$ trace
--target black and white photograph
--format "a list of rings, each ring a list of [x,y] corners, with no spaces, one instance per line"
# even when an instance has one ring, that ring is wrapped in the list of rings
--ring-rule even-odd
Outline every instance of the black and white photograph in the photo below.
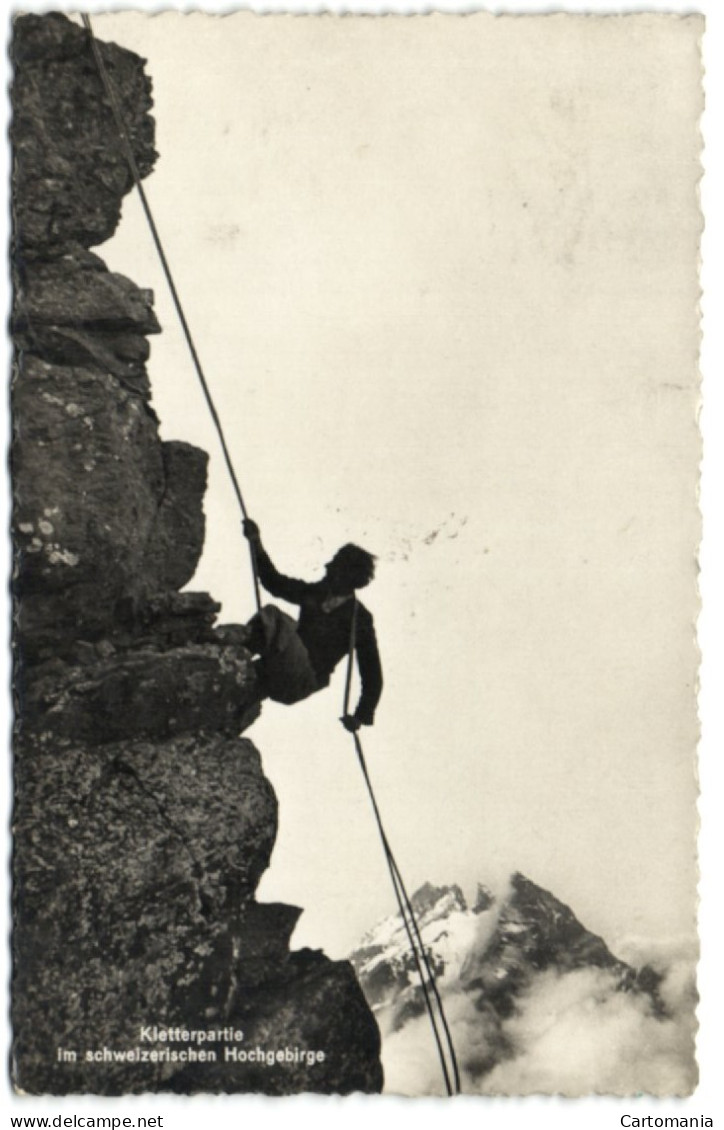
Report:
[[[515,1102],[535,1096],[645,1102],[712,1127],[713,1113],[697,1106],[699,1004],[700,659],[702,205],[705,17],[701,11],[385,14],[150,10],[18,7],[8,19],[10,246],[9,487],[12,530],[12,880],[10,1000],[12,1110],[41,1097],[122,1100],[211,1096],[402,1096]]]

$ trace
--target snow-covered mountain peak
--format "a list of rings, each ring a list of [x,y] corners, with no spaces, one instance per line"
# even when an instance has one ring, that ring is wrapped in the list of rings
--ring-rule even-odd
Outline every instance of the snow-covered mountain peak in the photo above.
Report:
[[[653,1024],[648,1036],[656,1047],[667,1041],[674,1019],[665,982],[667,966],[656,962],[637,968],[615,957],[602,938],[585,928],[568,905],[520,873],[514,873],[506,890],[496,898],[480,884],[471,908],[458,885],[437,886],[427,882],[410,898],[424,948],[458,1041],[468,1050],[460,1057],[467,1090],[493,1092],[504,1065],[517,1063],[522,1019],[550,999],[573,1000],[583,1016],[602,1008],[602,1024],[622,1014],[633,1024]],[[407,1048],[416,1055],[430,1044],[429,1026],[424,1018],[424,996],[409,939],[400,915],[393,913],[367,932],[350,958],[369,1004],[374,1009],[387,1046]],[[693,1028],[693,1007],[682,994],[681,1027],[676,1029],[682,1048],[682,1064],[690,1053]],[[389,1087],[404,1089],[403,1075],[388,1074]],[[542,1031],[556,1020],[546,1011]],[[418,1069],[408,1062],[407,1068],[418,1078]]]

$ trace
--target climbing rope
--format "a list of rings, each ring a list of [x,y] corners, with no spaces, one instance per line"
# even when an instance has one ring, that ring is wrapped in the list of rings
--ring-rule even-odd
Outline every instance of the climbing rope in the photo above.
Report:
[[[434,973],[431,967],[411,902],[387,837],[367,766],[361,741],[357,732],[353,730],[352,735],[358,759],[368,792],[385,856],[401,918],[405,929],[422,990],[433,1033],[448,1096],[461,1093],[461,1084],[455,1049]],[[343,707],[343,717],[347,717],[349,712],[353,662],[356,644],[357,600],[353,594],[353,605]],[[438,1022],[443,1029],[445,1048],[439,1028]]]
[[[218,435],[225,461],[242,515],[245,520],[248,515],[238,480],[232,462],[222,427],[179,296],[149,203],[144,190],[120,104],[101,53],[88,15],[82,13],[82,21],[88,33],[91,47],[101,80],[106,92],[128,165],[135,184],[168,285],[203,393]],[[248,541],[257,610],[261,608],[260,588],[254,542]]]
[[[434,1036],[448,1095],[460,1092],[460,1075],[451,1035],[440,996],[408,894],[385,832],[358,733],[354,732],[353,737],[356,751],[372,805],[400,913],[421,985]],[[221,424],[179,296],[168,261],[143,185],[119,102],[93,31],[90,19],[86,14],[81,14],[102,83],[105,89],[127,162],[140,199],[201,388],[214,423],[230,478],[243,518],[247,519],[248,515]],[[348,715],[356,630],[357,604],[354,600],[344,701],[344,715]],[[261,608],[260,588],[254,542],[249,540],[249,547],[256,605]],[[437,1024],[442,1026],[446,1049]]]

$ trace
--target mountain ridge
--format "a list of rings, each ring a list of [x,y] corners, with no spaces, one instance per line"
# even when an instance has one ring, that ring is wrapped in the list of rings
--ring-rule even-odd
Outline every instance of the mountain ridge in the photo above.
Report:
[[[566,903],[518,871],[512,874],[507,889],[497,896],[481,883],[469,904],[458,884],[436,886],[426,882],[411,896],[420,932],[444,1005],[458,1023],[465,1016],[464,1032],[477,1031],[475,1057],[463,1057],[467,1090],[485,1091],[487,1078],[518,1056],[518,1044],[513,1035],[532,998],[544,986],[591,981],[593,1009],[599,999],[627,1002],[654,1023],[674,1023],[674,1012],[661,988],[665,973],[647,962],[637,967],[617,957],[602,938],[585,927]],[[384,1035],[383,1045],[404,1041],[419,1023],[426,1029],[424,996],[401,917],[392,913],[366,932],[349,957]],[[425,1042],[429,1033],[416,1038]]]

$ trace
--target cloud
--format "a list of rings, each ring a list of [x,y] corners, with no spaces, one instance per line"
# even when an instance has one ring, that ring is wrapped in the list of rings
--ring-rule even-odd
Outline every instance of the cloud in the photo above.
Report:
[[[659,992],[670,1015],[657,1017],[646,994],[618,991],[612,973],[592,968],[561,974],[549,971],[538,975],[530,989],[518,999],[518,1013],[502,1022],[491,1009],[479,1008],[458,984],[450,987],[444,1002],[463,1079],[463,1092],[494,1095],[561,1094],[576,1096],[591,1094],[629,1095],[642,1092],[654,1095],[690,1095],[698,1080],[694,1055],[695,1016],[694,961],[688,947],[677,947],[665,966],[664,947],[640,944],[639,953],[665,973]],[[399,1032],[387,1034],[382,1042],[387,1092],[424,1095],[445,1093],[429,1020],[424,1016],[407,1023]]]
[[[446,1094],[445,1086],[429,1019],[426,1014],[408,1022],[400,1031],[388,1034],[383,1030],[383,1042],[382,1057],[385,1075],[385,1093],[425,1096]],[[447,1020],[450,1027],[465,1093],[483,1093],[474,1080],[494,1054],[498,1035],[497,1026],[477,1011],[469,997],[460,991],[446,994],[443,998]]]
[[[615,978],[606,971],[590,969],[563,974],[543,973],[521,1004],[521,1013],[506,1024],[506,1034],[515,1049],[513,1057],[500,1064],[480,1083],[480,1090],[488,1094],[562,1093],[571,1096],[595,1093],[626,1095],[642,1092],[654,1095],[689,1095],[697,1082],[693,1053],[694,1027],[691,992],[692,969],[677,964],[661,984],[665,1001],[676,1009],[668,1018],[657,1017],[646,994],[617,991]]]

